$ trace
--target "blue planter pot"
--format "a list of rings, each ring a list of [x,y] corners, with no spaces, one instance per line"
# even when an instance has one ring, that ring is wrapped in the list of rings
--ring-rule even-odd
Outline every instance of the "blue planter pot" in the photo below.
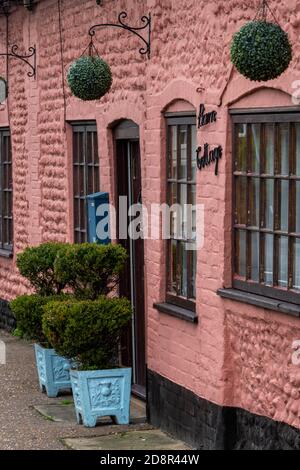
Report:
[[[52,349],[46,349],[35,343],[35,354],[40,388],[42,392],[46,391],[48,397],[53,398],[57,397],[58,393],[63,390],[69,389],[71,388],[70,373],[70,361],[60,356]]]
[[[71,370],[70,374],[72,386],[77,419],[78,424],[83,424],[87,427],[95,427],[99,418],[109,416],[116,419],[117,424],[128,425],[130,420],[131,379],[132,373],[131,368],[126,369],[103,370],[95,371],[83,371]]]

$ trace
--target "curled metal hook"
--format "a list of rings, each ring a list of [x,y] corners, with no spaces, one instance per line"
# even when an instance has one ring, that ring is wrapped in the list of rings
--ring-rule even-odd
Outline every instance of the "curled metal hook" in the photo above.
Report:
[[[130,32],[137,36],[145,45],[140,48],[139,51],[141,55],[147,55],[150,60],[151,46],[151,15],[149,12],[149,16],[144,15],[141,19],[143,26],[135,27],[130,26],[125,22],[128,17],[127,13],[124,11],[118,15],[118,23],[109,23],[97,24],[91,27],[89,31],[89,34],[91,38],[95,36],[96,30],[101,29],[108,27],[120,28]],[[139,32],[144,30],[148,30],[148,35],[147,39]]]
[[[21,54],[17,51],[19,51],[19,46],[15,44],[13,44],[9,53],[0,53],[0,56],[5,56],[20,60],[27,64],[30,68],[31,69],[27,74],[28,77],[34,77],[35,79],[36,73],[36,47],[34,46],[29,47],[28,52],[27,54]],[[28,60],[32,58],[33,58],[33,64]]]

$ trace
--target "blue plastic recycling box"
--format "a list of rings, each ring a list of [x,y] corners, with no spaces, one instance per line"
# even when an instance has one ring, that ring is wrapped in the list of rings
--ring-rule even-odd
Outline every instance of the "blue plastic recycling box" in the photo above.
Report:
[[[91,243],[105,244],[106,245],[111,242],[110,236],[109,215],[109,194],[105,192],[100,192],[86,196],[87,203],[88,221],[88,241]]]

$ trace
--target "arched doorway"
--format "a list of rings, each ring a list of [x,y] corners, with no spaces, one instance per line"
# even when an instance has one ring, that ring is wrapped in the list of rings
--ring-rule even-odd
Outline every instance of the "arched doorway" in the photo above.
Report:
[[[139,128],[132,120],[122,120],[114,129],[116,165],[116,193],[118,197],[118,231],[119,243],[125,247],[129,256],[125,272],[121,279],[120,286],[120,295],[125,296],[131,300],[133,311],[132,323],[122,342],[122,358],[124,366],[131,366],[133,370],[133,393],[145,399],[146,391],[146,363],[145,340],[145,306],[144,283],[144,241],[141,237],[134,239],[130,235],[130,226],[135,217],[129,215],[129,208],[136,204],[141,210],[142,198],[141,164],[140,151]]]

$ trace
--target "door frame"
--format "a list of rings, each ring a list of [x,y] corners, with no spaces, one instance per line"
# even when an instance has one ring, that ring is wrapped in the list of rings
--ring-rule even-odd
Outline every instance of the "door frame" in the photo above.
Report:
[[[144,385],[134,383],[132,388],[133,394],[143,399],[146,399],[147,370],[146,359],[146,297],[145,274],[145,262],[144,240],[143,242],[143,263],[142,267],[143,271],[143,316],[141,320],[143,327],[143,346],[142,353],[137,339],[138,335],[138,326],[139,322],[134,317],[132,324],[134,328],[131,333],[131,344],[128,350],[127,355],[131,354],[131,359],[133,362],[133,377],[138,379],[141,375],[145,375],[144,380]],[[117,212],[117,216],[119,216],[119,198],[120,194],[119,167],[120,163],[118,161],[118,142],[123,141],[124,145],[127,144],[127,155],[129,155],[130,143],[139,143],[139,149],[140,185],[142,190],[142,179],[141,156],[140,138],[139,127],[136,123],[131,120],[121,120],[113,129],[114,154],[115,168],[115,192]],[[129,261],[131,298],[134,293],[132,283],[132,279],[135,275],[135,267]],[[129,179],[129,171],[127,174],[127,187],[129,188],[130,184]],[[132,243],[128,238],[128,245],[132,251]],[[141,362],[137,362],[139,357]],[[140,371],[144,369],[144,374]],[[118,228],[119,221],[118,220],[117,226]],[[119,237],[119,233],[117,233],[117,237]]]

